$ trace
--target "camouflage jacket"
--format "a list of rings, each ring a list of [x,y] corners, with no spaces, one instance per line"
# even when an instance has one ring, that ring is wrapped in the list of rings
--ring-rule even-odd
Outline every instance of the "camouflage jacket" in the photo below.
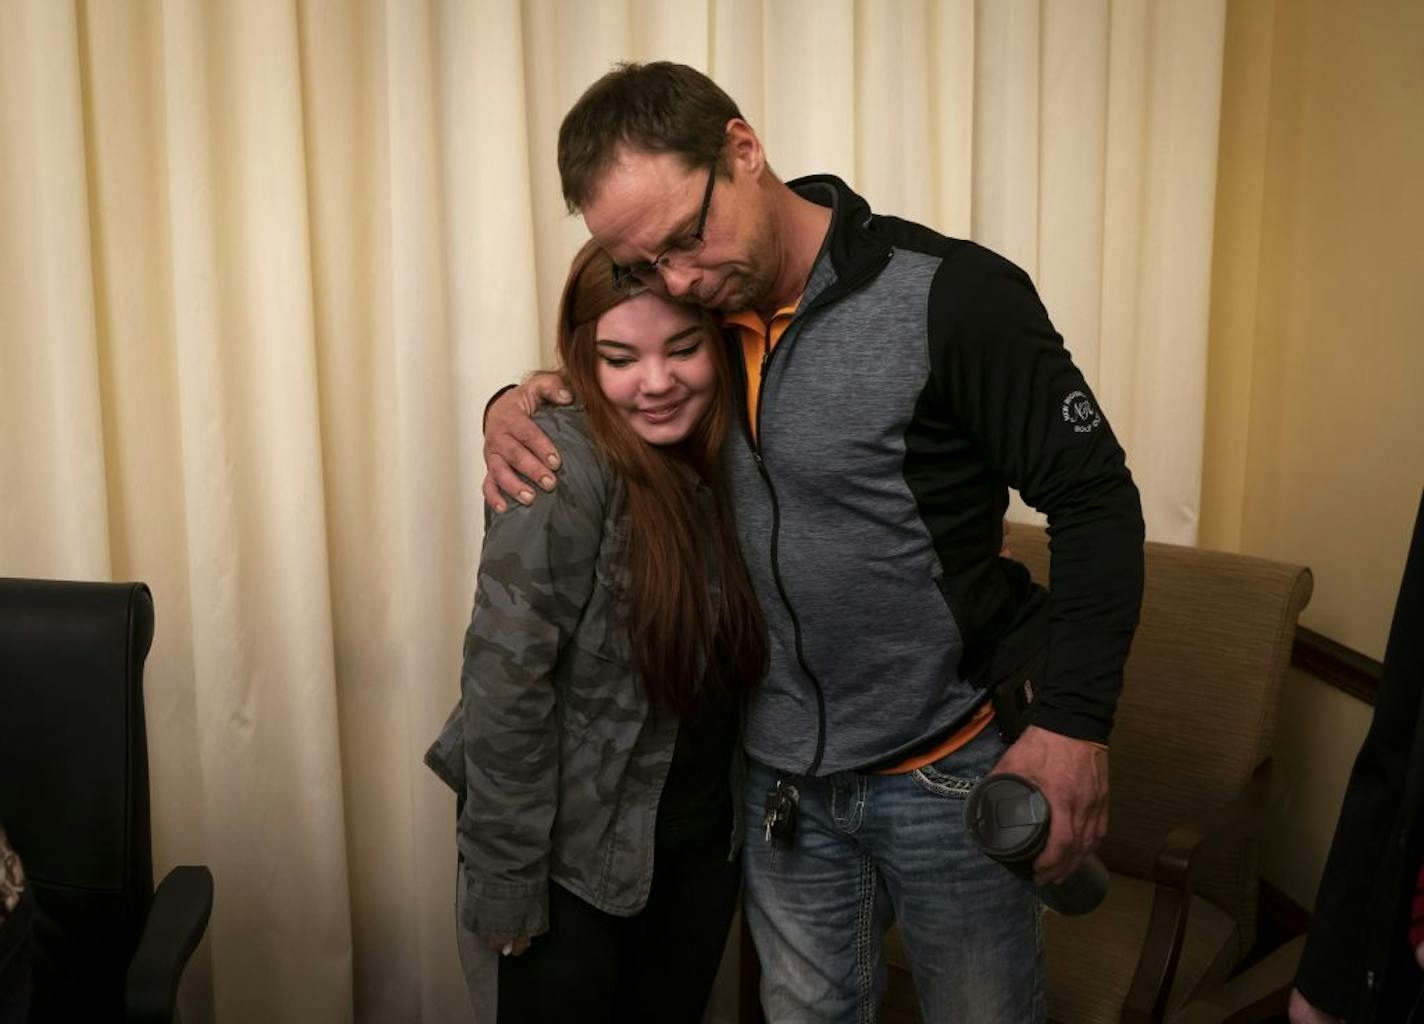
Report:
[[[626,613],[628,523],[625,487],[593,446],[582,409],[555,407],[536,416],[562,455],[558,489],[525,507],[513,502],[505,513],[489,513],[470,625],[465,638],[460,700],[424,760],[458,795],[457,843],[464,863],[465,918],[460,924],[484,938],[538,935],[548,929],[547,884],[550,878],[604,912],[628,916],[642,909],[650,892],[658,801],[672,761],[678,725],[674,716],[653,714],[633,665]],[[741,762],[740,746],[729,754],[734,787]],[[736,827],[728,851],[738,845]]]

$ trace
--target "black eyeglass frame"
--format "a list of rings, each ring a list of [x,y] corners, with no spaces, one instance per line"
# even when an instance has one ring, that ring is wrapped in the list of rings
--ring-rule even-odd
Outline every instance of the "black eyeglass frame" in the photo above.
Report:
[[[626,266],[612,263],[612,282],[615,290],[628,291],[650,285],[654,277],[658,277],[660,268],[668,267],[669,253],[676,249],[686,252],[695,251],[702,244],[717,174],[717,165],[715,161],[710,167],[696,227],[692,233],[676,241],[651,261],[644,261]],[[688,246],[689,241],[697,244]]]

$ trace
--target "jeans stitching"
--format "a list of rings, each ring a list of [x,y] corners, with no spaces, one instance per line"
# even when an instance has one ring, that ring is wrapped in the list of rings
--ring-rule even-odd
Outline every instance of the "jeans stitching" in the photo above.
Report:
[[[870,857],[861,857],[855,923],[856,997],[857,1021],[861,1024],[874,1024],[876,1008],[874,1004],[873,979],[873,947],[877,939],[873,935],[873,912],[877,881],[876,868]]]
[[[956,797],[965,797],[973,787],[977,780],[948,775],[938,771],[928,765],[912,773],[917,780],[931,792],[941,796]]]

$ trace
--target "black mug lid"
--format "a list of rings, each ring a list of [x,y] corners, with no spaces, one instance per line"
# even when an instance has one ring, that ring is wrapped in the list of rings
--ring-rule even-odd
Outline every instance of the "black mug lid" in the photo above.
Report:
[[[965,808],[965,824],[975,840],[990,856],[1000,860],[1017,861],[1035,857],[1046,842],[1049,828],[1050,808],[1046,799],[1036,785],[1021,776],[1009,773],[996,773],[983,778],[970,793]]]

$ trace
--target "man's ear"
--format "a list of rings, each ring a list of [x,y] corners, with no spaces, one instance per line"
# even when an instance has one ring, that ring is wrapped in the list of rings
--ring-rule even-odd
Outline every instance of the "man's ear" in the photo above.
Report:
[[[745,175],[754,180],[758,179],[766,168],[765,154],[758,136],[747,122],[739,118],[735,118],[728,121],[726,128],[726,147],[727,157],[733,167],[734,175],[738,176]]]

